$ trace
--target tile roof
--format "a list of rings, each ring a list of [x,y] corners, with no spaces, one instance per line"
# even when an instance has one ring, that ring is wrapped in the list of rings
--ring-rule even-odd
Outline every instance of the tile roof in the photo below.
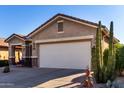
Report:
[[[44,23],[42,24],[31,32],[27,35],[26,36],[18,34],[13,33],[15,34],[13,34],[4,41],[6,41],[11,37],[14,35],[15,35],[25,40],[28,39],[31,34],[35,32],[42,27],[52,20],[58,16],[62,16],[65,17],[76,20],[77,21],[83,22],[89,24],[96,26],[98,26],[98,23],[93,22],[86,20],[75,17],[68,15],[60,13],[57,14],[48,20]],[[102,25],[103,28],[107,30],[108,33],[109,31],[105,25]],[[119,42],[119,40],[118,39],[114,37],[115,40]]]
[[[8,43],[6,43],[4,38],[0,38],[0,47],[8,47]]]
[[[22,39],[23,40],[27,39],[25,38],[27,37],[21,34],[14,34],[16,33],[13,34],[7,38],[5,40],[6,43],[8,39],[9,40],[12,36],[16,36]]]

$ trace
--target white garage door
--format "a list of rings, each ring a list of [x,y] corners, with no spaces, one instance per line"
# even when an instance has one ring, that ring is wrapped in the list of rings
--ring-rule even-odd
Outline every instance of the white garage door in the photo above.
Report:
[[[39,59],[40,63],[40,67],[56,68],[64,68],[79,69],[86,69],[87,66],[90,66],[91,60],[91,43],[90,41],[88,42],[79,42],[63,43],[47,44],[43,44],[39,47],[40,49],[39,54],[40,58]]]

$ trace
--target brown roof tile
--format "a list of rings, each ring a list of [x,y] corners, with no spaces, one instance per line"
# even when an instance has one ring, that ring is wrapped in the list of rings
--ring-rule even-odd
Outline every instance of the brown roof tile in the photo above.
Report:
[[[4,38],[0,38],[0,47],[8,47],[8,43],[7,43],[3,40],[6,40]]]
[[[5,40],[6,43],[8,39],[15,35],[16,36],[17,36],[22,39],[25,40],[26,38],[26,36],[19,34],[14,34],[16,33],[13,34],[7,38]]]

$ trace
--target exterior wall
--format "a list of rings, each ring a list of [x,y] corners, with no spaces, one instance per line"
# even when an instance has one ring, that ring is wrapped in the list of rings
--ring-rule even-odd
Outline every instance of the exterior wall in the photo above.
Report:
[[[50,39],[54,39],[66,37],[72,37],[91,35],[95,35],[96,29],[89,27],[85,25],[81,25],[81,24],[65,20],[64,19],[64,24],[63,22],[64,28],[64,33],[57,33],[58,31],[57,25],[57,21],[56,21],[50,25],[48,26],[43,30],[38,33],[36,33],[33,37],[32,35],[32,39],[33,41],[37,40]]]
[[[19,39],[15,37],[13,38],[9,41],[10,46],[12,44],[20,44],[18,43],[23,44],[24,44],[24,41]]]
[[[57,21],[60,21],[58,20],[57,20],[45,28],[44,30],[40,31],[33,36],[32,37],[32,42],[35,42],[35,40],[39,40],[52,39],[64,38],[69,37],[74,37],[83,36],[94,35],[94,37],[96,33],[96,29],[85,25],[80,24],[75,22],[69,21],[63,19],[61,20],[64,20],[63,25],[64,29],[64,33],[58,33]],[[38,52],[37,51],[38,45],[36,49],[33,49],[32,54],[34,56],[38,56]],[[34,44],[36,46],[34,43],[33,46],[34,48]],[[94,43],[94,40],[93,41]]]
[[[109,46],[109,41],[107,37],[105,36],[103,36],[102,45],[102,49],[104,53],[104,50],[108,48]]]

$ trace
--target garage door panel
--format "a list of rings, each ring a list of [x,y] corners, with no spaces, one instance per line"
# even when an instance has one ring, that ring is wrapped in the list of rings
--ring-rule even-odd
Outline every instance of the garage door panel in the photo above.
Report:
[[[69,43],[64,43],[48,44],[43,44],[39,46],[40,50],[40,55],[39,53],[40,59],[40,67],[56,68],[65,68],[80,69],[84,69],[90,64],[91,58],[91,49],[90,44],[92,43],[88,42],[73,42]]]

